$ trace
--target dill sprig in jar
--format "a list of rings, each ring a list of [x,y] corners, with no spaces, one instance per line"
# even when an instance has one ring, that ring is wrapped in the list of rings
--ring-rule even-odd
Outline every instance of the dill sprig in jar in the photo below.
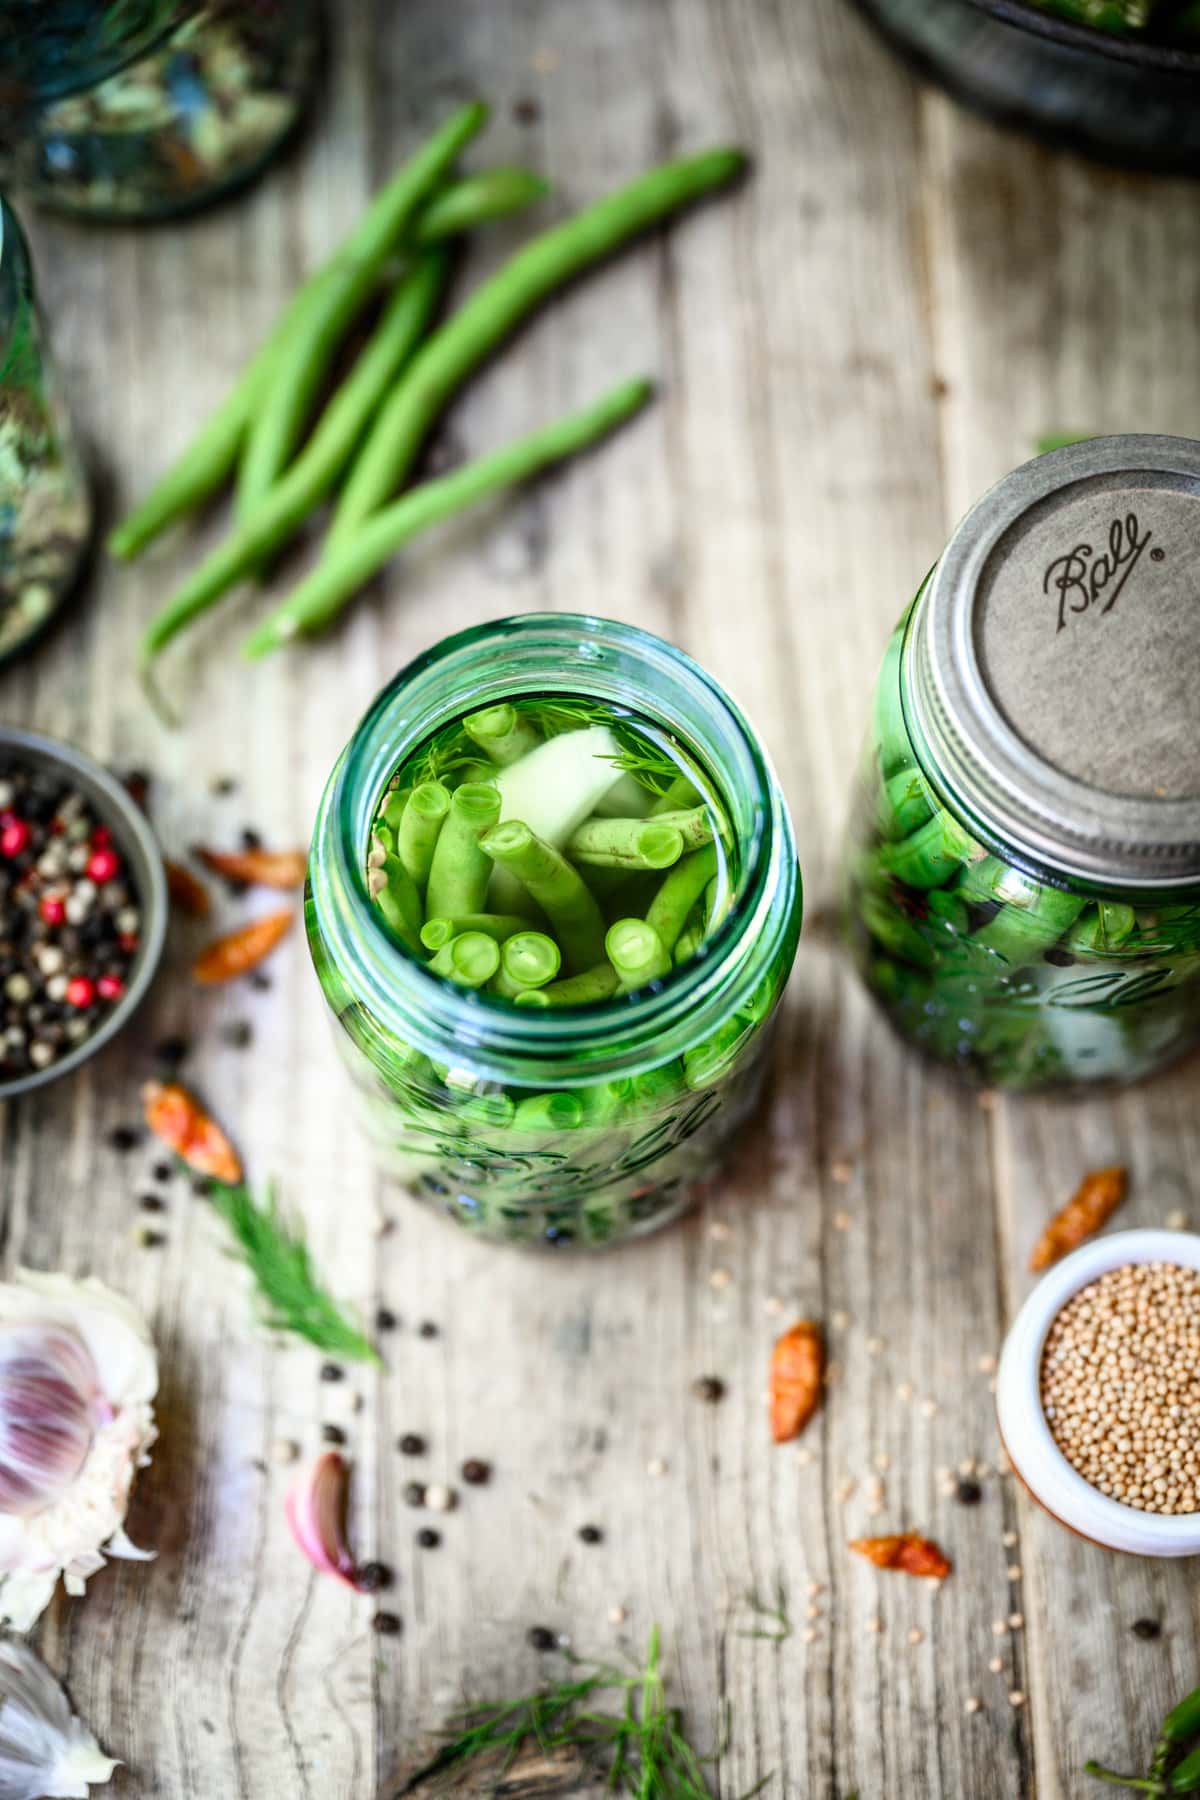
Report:
[[[892,637],[876,691],[872,727],[858,782],[844,861],[846,929],[861,974],[901,1036],[937,1060],[986,1085],[1027,1089],[1132,1080],[1154,1071],[1200,1042],[1200,612],[1200,445],[1189,440],[1128,436],[1091,440],[1036,459],[1000,482],[969,513]]]
[[[0,195],[0,663],[30,645],[70,593],[77,580],[91,536],[92,506],[89,488],[38,311],[28,249],[14,213]]]
[[[318,0],[5,0],[13,22],[0,47],[0,76],[8,101],[0,128],[0,167],[5,178],[31,197],[59,209],[114,219],[153,219],[192,210],[252,178],[291,133],[307,104],[319,59],[320,41]]]
[[[311,949],[380,1166],[445,1215],[499,1242],[592,1246],[651,1229],[683,1211],[753,1108],[765,1073],[772,1020],[795,954],[802,905],[793,834],[779,786],[754,735],[730,699],[682,653],[638,629],[591,617],[534,615],[481,627],[448,640],[409,666],[377,700],[332,774],[315,827],[306,913]]]

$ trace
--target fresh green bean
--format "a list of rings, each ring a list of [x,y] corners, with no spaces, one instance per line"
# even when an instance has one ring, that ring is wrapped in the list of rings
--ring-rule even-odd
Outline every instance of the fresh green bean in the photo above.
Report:
[[[924,889],[940,886],[956,871],[985,855],[983,848],[965,827],[948,812],[939,811],[917,830],[897,843],[884,845],[877,854],[880,866],[910,887]]]
[[[444,286],[447,264],[439,253],[428,254],[417,262],[397,288],[375,332],[349,376],[332,398],[306,447],[239,527],[213,550],[170,597],[146,630],[140,650],[142,666],[147,666],[181,629],[288,542],[334,485],[393,376],[411,354],[423,334]]]
[[[575,868],[553,846],[538,837],[521,821],[509,821],[493,826],[481,839],[481,849],[516,879],[544,911],[558,939],[566,964],[572,974],[582,973],[599,963],[604,957],[605,924],[598,903]]]
[[[529,919],[519,916],[482,913],[476,913],[455,917],[430,917],[421,930],[421,940],[424,946],[431,951],[439,949],[454,936],[470,931],[482,932],[502,943],[515,934],[528,929]]]
[[[394,833],[398,830],[409,799],[413,790],[407,787],[388,790],[380,809],[380,816]]]
[[[1083,911],[1086,901],[1083,896],[1067,893],[1051,886],[1030,882],[1032,892],[1021,902],[1009,901],[996,916],[972,935],[972,946],[992,952],[1014,967],[1022,966],[1053,947]]]
[[[517,1103],[512,1123],[514,1131],[525,1133],[550,1134],[577,1129],[584,1118],[584,1107],[576,1093],[564,1090],[528,1096]]]
[[[439,781],[428,781],[414,787],[396,833],[396,852],[419,891],[423,892],[428,882],[436,845],[451,802],[450,793]]]
[[[518,1006],[550,1007],[587,1005],[614,997],[618,990],[619,978],[611,965],[606,961],[580,974],[559,980],[539,989],[531,989],[515,997],[514,1003]]]
[[[487,708],[463,718],[463,730],[494,764],[504,768],[520,760],[542,741],[536,728],[520,716],[511,704],[505,703]]]
[[[681,810],[689,810],[703,803],[704,797],[693,781],[687,776],[682,774],[674,778],[666,790],[650,807],[649,816],[655,818]]]
[[[425,482],[368,521],[344,550],[322,562],[247,641],[243,654],[254,660],[304,632],[315,631],[331,622],[355,593],[382,567],[402,544],[437,522],[499,490],[526,480],[551,464],[585,448],[645,407],[654,390],[646,379],[621,384],[591,406],[441,477]]]
[[[728,828],[723,819],[715,818],[712,808],[703,804],[684,810],[655,813],[653,821],[658,828],[670,827],[679,831],[683,840],[683,847],[688,850],[696,849],[712,841],[715,834],[725,839],[728,835]]]
[[[621,247],[634,236],[735,178],[746,166],[740,151],[721,149],[657,168],[537,237],[480,287],[429,340],[380,414],[348,478],[329,539],[329,554],[352,543],[357,530],[406,480],[430,428],[464,380],[533,309],[564,283]]]
[[[416,219],[412,236],[418,245],[437,244],[524,209],[550,194],[550,185],[539,176],[522,167],[494,167],[453,181],[426,201]]]
[[[371,870],[368,876],[368,889],[391,931],[412,951],[419,954],[421,949],[419,933],[423,916],[419,894],[403,866],[396,857],[389,855],[381,868]]]
[[[673,954],[673,962],[677,967],[690,960],[697,952],[704,940],[706,932],[703,920],[694,918],[684,929],[676,943]]]
[[[659,870],[674,866],[682,853],[685,840],[680,830],[668,821],[594,817],[579,827],[567,842],[567,855],[576,863],[606,868]]]
[[[646,914],[646,921],[656,931],[665,952],[672,953],[685,926],[692,908],[718,870],[716,846],[709,844],[683,858],[664,879]]]
[[[243,454],[239,481],[238,516],[245,523],[290,461],[335,350],[381,280],[387,264],[418,209],[486,121],[487,108],[476,102],[459,109],[410,159],[376,199],[354,233],[351,256],[345,260],[342,280],[321,286],[284,339],[251,425]]]
[[[481,783],[468,783],[455,790],[435,848],[426,889],[426,909],[429,917],[451,917],[484,911],[492,869],[492,860],[481,846],[481,838],[495,825],[500,813],[500,796],[496,787]]]
[[[1100,901],[1083,912],[1064,940],[1064,946],[1069,955],[1102,955],[1118,950],[1133,934],[1136,924],[1136,915],[1132,907],[1123,903]]]
[[[620,978],[620,992],[631,992],[665,976],[672,968],[672,959],[653,926],[641,919],[627,918],[615,922],[606,934],[604,947],[610,962]]]
[[[478,932],[466,932],[452,939],[439,950],[428,965],[429,969],[461,985],[478,988],[482,986],[495,974],[500,962],[500,948],[493,938]]]
[[[558,976],[561,965],[561,953],[554,939],[543,933],[525,930],[506,939],[501,948],[500,967],[492,981],[492,990],[510,999],[529,989],[543,987]]]

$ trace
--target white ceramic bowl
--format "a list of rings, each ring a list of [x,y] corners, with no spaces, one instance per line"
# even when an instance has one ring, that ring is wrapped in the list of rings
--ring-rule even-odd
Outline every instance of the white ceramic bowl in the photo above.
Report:
[[[996,1399],[1000,1433],[1013,1466],[1032,1494],[1054,1517],[1084,1537],[1110,1548],[1144,1556],[1173,1557],[1200,1554],[1200,1513],[1170,1516],[1141,1512],[1099,1492],[1074,1470],[1055,1442],[1045,1418],[1040,1398],[1040,1372],[1045,1341],[1055,1317],[1074,1294],[1107,1271],[1136,1262],[1163,1262],[1200,1270],[1200,1237],[1187,1231],[1132,1230],[1102,1237],[1073,1252],[1045,1275],[1022,1307],[1005,1341],[998,1370]]]

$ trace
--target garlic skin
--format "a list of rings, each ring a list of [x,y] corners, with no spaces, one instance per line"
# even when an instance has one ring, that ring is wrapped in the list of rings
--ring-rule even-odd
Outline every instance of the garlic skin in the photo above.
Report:
[[[60,1684],[32,1650],[18,1639],[0,1638],[0,1800],[87,1800],[91,1784],[107,1784],[118,1762],[104,1754],[92,1733],[74,1713]]]
[[[125,1536],[123,1526],[136,1469],[146,1465],[156,1434],[152,1404],[158,1385],[157,1356],[143,1317],[133,1305],[95,1279],[79,1282],[62,1275],[20,1270],[14,1282],[0,1284],[0,1621],[23,1631],[30,1628],[47,1605],[61,1574],[69,1594],[82,1595],[86,1580],[112,1556],[146,1558]]]

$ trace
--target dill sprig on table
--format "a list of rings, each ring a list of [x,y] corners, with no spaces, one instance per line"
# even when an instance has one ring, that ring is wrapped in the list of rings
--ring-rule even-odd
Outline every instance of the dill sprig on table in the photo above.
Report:
[[[738,1635],[743,1638],[758,1639],[777,1644],[782,1643],[792,1636],[793,1628],[788,1611],[786,1592],[782,1578],[778,1578],[776,1592],[776,1604],[772,1606],[761,1599],[756,1590],[750,1590],[744,1595],[745,1604],[761,1623],[756,1628],[740,1631]]]
[[[257,1202],[247,1186],[210,1183],[211,1202],[235,1238],[239,1258],[252,1274],[270,1328],[298,1335],[321,1350],[350,1360],[380,1362],[377,1351],[320,1281],[300,1227],[283,1213],[274,1184],[268,1187],[265,1203]]]
[[[591,1668],[516,1701],[475,1706],[455,1720],[447,1742],[436,1756],[409,1778],[399,1795],[434,1795],[445,1790],[445,1779],[479,1757],[499,1760],[492,1780],[500,1783],[524,1747],[533,1746],[547,1756],[564,1749],[578,1752],[604,1781],[608,1792],[638,1800],[714,1800],[703,1767],[715,1759],[698,1755],[687,1740],[680,1709],[668,1706],[660,1662],[660,1636],[657,1626],[651,1632],[644,1666],[631,1675],[607,1666]],[[620,1713],[593,1711],[591,1702],[602,1693],[620,1696]],[[771,1778],[766,1776],[740,1800],[748,1800],[762,1792]]]

